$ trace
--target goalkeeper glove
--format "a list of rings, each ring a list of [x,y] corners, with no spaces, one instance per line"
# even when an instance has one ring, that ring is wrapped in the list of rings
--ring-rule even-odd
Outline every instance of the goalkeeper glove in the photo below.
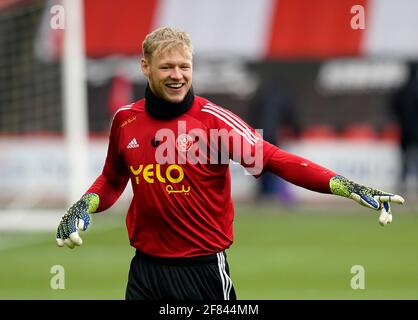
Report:
[[[69,248],[73,249],[75,245],[79,246],[82,245],[82,240],[78,233],[79,230],[86,231],[90,223],[90,218],[89,214],[93,213],[97,210],[99,203],[99,196],[93,193],[89,193],[82,196],[82,198],[69,208],[62,218],[58,226],[57,230],[56,239],[57,245],[61,247],[67,245]]]
[[[362,205],[376,210],[380,210],[379,223],[383,226],[392,222],[392,215],[390,206],[390,202],[401,204],[405,203],[402,196],[393,194],[363,186],[351,181],[344,177],[339,175],[337,175],[330,179],[330,189],[333,194],[346,197],[354,200]]]

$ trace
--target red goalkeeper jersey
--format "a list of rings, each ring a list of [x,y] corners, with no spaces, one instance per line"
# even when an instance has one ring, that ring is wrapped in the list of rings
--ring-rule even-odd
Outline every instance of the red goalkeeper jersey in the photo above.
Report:
[[[241,119],[230,111],[220,107],[201,97],[195,96],[192,105],[185,113],[170,119],[158,119],[150,115],[145,108],[145,98],[122,108],[115,114],[112,124],[106,161],[102,173],[87,191],[98,194],[100,198],[99,212],[105,210],[116,201],[130,179],[133,190],[133,198],[126,217],[126,224],[131,245],[149,255],[164,257],[189,257],[212,254],[223,251],[233,243],[233,231],[234,209],[231,197],[231,184],[229,168],[229,159],[239,162],[251,173],[257,176],[265,170],[269,170],[296,184],[321,192],[329,192],[328,181],[335,174],[306,160],[287,153],[263,140],[259,134]]]

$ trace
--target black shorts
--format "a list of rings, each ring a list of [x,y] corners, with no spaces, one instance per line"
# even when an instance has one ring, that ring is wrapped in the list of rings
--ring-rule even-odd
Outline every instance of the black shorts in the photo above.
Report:
[[[125,299],[128,300],[236,300],[235,291],[231,280],[229,276],[229,268],[226,258],[226,254],[223,252],[211,255],[188,258],[162,258],[150,256],[136,250],[136,253],[131,262]]]

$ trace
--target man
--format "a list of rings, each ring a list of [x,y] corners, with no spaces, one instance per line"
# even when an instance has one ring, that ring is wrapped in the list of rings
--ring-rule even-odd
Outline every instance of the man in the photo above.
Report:
[[[119,109],[114,116],[111,129],[107,157],[102,173],[77,203],[70,207],[61,220],[57,232],[57,242],[59,246],[66,245],[71,248],[83,244],[77,230],[86,230],[89,224],[89,214],[105,210],[115,203],[130,179],[134,195],[127,215],[126,222],[131,245],[137,250],[131,263],[125,299],[226,299],[236,299],[234,288],[231,281],[225,251],[233,243],[233,219],[234,211],[230,189],[229,158],[238,161],[253,175],[258,176],[267,170],[295,184],[318,192],[335,194],[353,199],[366,206],[381,211],[380,224],[386,224],[392,221],[389,202],[404,203],[402,197],[359,185],[303,158],[290,154],[263,140],[259,134],[233,113],[201,97],[194,95],[192,89],[192,47],[188,34],[170,27],[156,29],[147,36],[142,45],[143,53],[141,68],[148,81],[144,99]]]

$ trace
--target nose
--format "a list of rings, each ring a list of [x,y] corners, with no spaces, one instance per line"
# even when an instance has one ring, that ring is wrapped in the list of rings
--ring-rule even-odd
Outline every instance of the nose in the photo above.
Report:
[[[181,80],[183,76],[179,67],[174,67],[171,72],[170,74],[170,78],[176,80]]]

